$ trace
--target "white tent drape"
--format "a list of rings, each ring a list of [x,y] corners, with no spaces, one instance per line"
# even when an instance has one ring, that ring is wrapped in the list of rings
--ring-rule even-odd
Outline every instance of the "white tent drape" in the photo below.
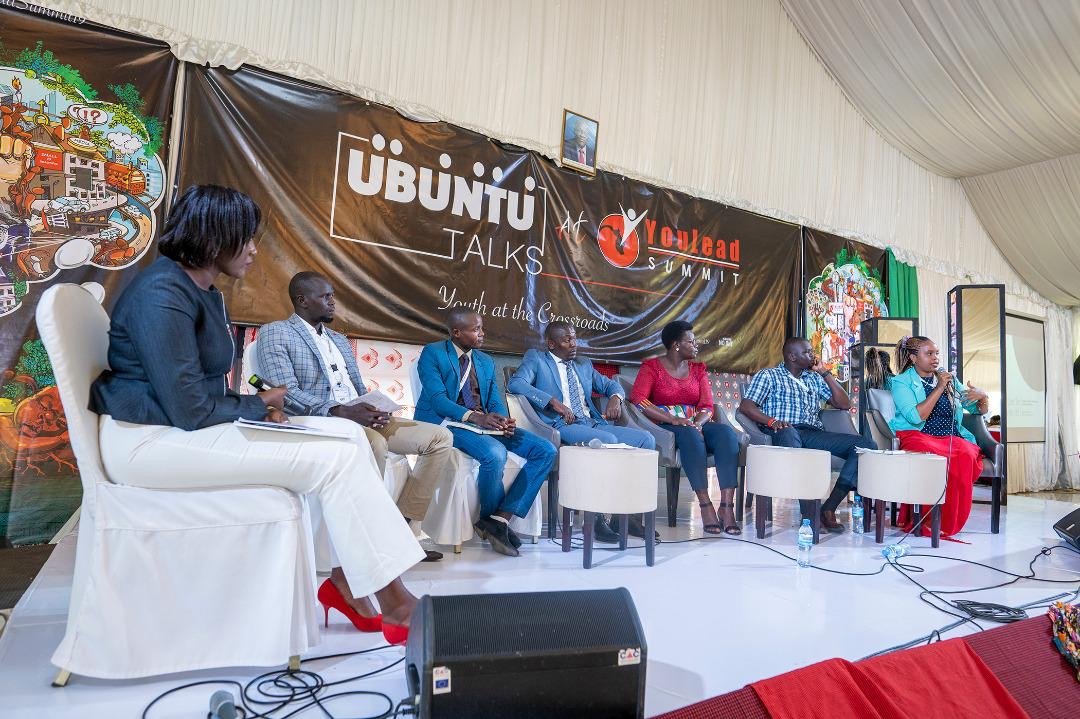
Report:
[[[186,0],[172,3],[141,0],[51,0],[47,6],[169,43],[180,59],[236,67],[245,63],[387,103],[413,118],[446,120],[554,157],[560,149],[562,107],[599,119],[598,164],[602,168],[881,246],[891,245],[900,259],[937,274],[981,282],[1004,282],[1014,298],[1031,302],[1046,314],[1047,301],[1023,282],[990,240],[957,180],[934,174],[891,145],[858,112],[804,40],[778,0],[517,0],[309,0]]]

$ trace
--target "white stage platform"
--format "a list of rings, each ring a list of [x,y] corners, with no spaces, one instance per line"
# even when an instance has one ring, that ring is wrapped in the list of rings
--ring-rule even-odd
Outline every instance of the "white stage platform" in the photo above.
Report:
[[[919,589],[891,567],[877,576],[855,577],[797,568],[794,563],[751,543],[712,539],[658,545],[656,566],[645,567],[643,549],[596,552],[592,570],[582,570],[580,549],[564,555],[555,543],[526,544],[519,559],[500,557],[474,541],[459,556],[448,552],[441,563],[417,565],[405,579],[415,593],[452,594],[627,587],[633,596],[648,642],[646,715],[650,716],[738,688],[754,681],[834,656],[853,660],[928,633],[953,621],[918,599]],[[220,678],[244,682],[267,669],[239,668],[183,674],[136,681],[100,681],[74,675],[66,689],[49,686],[56,670],[48,660],[63,635],[73,564],[74,536],[63,540],[16,609],[0,643],[0,715],[7,719],[106,719],[140,717],[146,705],[160,693],[185,683]],[[1059,544],[1051,525],[1077,505],[1014,495],[1003,513],[1002,534],[989,534],[989,506],[976,504],[960,543],[944,542],[938,551],[929,549],[929,539],[909,539],[911,550],[984,562],[1018,573],[1026,573],[1032,557],[1044,546]],[[1080,555],[1063,548],[1035,563],[1039,576],[1078,581],[1073,585],[1025,582],[967,597],[1017,606],[1080,587]],[[882,565],[880,550],[872,536],[848,533],[828,536],[813,550],[813,562],[831,569],[868,573]],[[992,585],[1008,577],[971,565],[919,557],[908,560],[927,569],[915,577],[928,588],[945,590]],[[404,649],[388,648],[365,656],[311,661],[303,666],[333,682],[364,673],[401,659]],[[154,719],[175,719],[206,716],[208,697],[220,686],[201,686],[181,691],[163,700],[147,715]],[[315,657],[379,646],[376,636],[359,634],[335,611]],[[777,500],[774,526],[763,544],[794,555],[796,503]],[[398,702],[407,692],[401,663],[386,673],[336,688],[382,691]],[[679,527],[659,529],[666,540],[685,540],[700,536],[698,515],[690,516],[690,493],[684,490]],[[327,705],[336,716],[373,715],[385,708],[385,700],[349,697]],[[748,513],[743,538],[753,542],[752,517]],[[978,631],[967,624],[945,637]],[[324,716],[316,706],[298,716]],[[846,506],[839,515],[850,526]]]

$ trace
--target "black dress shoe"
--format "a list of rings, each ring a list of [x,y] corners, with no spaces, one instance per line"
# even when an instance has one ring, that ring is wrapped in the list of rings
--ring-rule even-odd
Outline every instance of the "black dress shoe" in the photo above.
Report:
[[[628,534],[632,536],[644,539],[645,535],[645,531],[641,517],[641,515],[633,514],[628,516]],[[654,542],[659,543],[661,540],[658,530],[654,534]]]
[[[509,527],[501,522],[486,517],[479,520],[474,526],[481,539],[485,539],[490,543],[493,550],[503,555],[515,557],[519,556],[519,552],[513,545],[508,535]]]
[[[506,532],[510,542],[514,547],[515,549],[519,549],[522,545],[522,541],[513,529],[507,524],[506,527]],[[493,520],[495,521],[501,524],[498,520]]]
[[[593,538],[595,542],[610,544],[617,544],[620,540],[619,534],[612,528],[604,514],[599,513],[595,516],[593,532]]]
[[[443,553],[433,550],[425,550],[425,558],[420,561],[425,562],[434,562],[439,561],[443,559]]]

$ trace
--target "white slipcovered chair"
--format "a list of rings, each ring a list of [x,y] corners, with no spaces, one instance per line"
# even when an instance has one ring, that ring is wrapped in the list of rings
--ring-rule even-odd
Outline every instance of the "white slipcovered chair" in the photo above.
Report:
[[[456,448],[451,453],[451,470],[446,473],[436,488],[432,503],[422,523],[423,531],[437,543],[454,545],[455,552],[460,552],[460,544],[473,536],[473,525],[479,518],[479,497],[476,477],[479,470],[479,462]],[[537,543],[542,530],[543,514],[542,502],[538,498],[531,507],[525,518],[514,517],[509,525],[516,533],[531,537],[533,544]],[[508,489],[525,463],[525,459],[509,451],[503,477],[503,489]],[[413,362],[410,368],[410,379],[414,396],[418,398],[421,392],[417,363]],[[433,514],[433,507],[441,506],[440,510]]]
[[[756,535],[758,539],[764,539],[766,519],[771,515],[772,498],[776,497],[810,501],[812,509],[810,518],[816,544],[819,538],[821,500],[831,492],[831,452],[822,450],[750,444],[747,448],[745,473],[747,492],[755,495],[755,519]]]
[[[99,416],[87,409],[91,382],[107,367],[109,317],[91,294],[76,284],[57,284],[44,291],[35,313],[38,329],[51,361],[66,416],[71,444],[80,469],[83,497],[66,634],[51,659],[61,670],[54,684],[63,686],[71,673],[106,679],[134,678],[216,667],[298,665],[298,655],[319,643],[310,529],[304,504],[297,495],[282,488],[253,486],[179,490],[154,490],[114,484],[106,477],[99,450]]]

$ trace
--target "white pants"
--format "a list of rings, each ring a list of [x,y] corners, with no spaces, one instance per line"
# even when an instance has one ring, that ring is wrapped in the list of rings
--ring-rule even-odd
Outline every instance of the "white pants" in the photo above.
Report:
[[[331,417],[291,417],[291,422],[349,434],[350,439],[293,436],[280,432],[245,429],[227,423],[189,432],[173,427],[124,423],[102,415],[100,426],[101,457],[108,478],[116,483],[152,489],[178,489],[252,484],[280,486],[300,494],[313,493],[319,497],[325,522],[353,595],[364,596],[384,587],[425,556],[421,548],[383,484],[363,428],[350,420]]]

